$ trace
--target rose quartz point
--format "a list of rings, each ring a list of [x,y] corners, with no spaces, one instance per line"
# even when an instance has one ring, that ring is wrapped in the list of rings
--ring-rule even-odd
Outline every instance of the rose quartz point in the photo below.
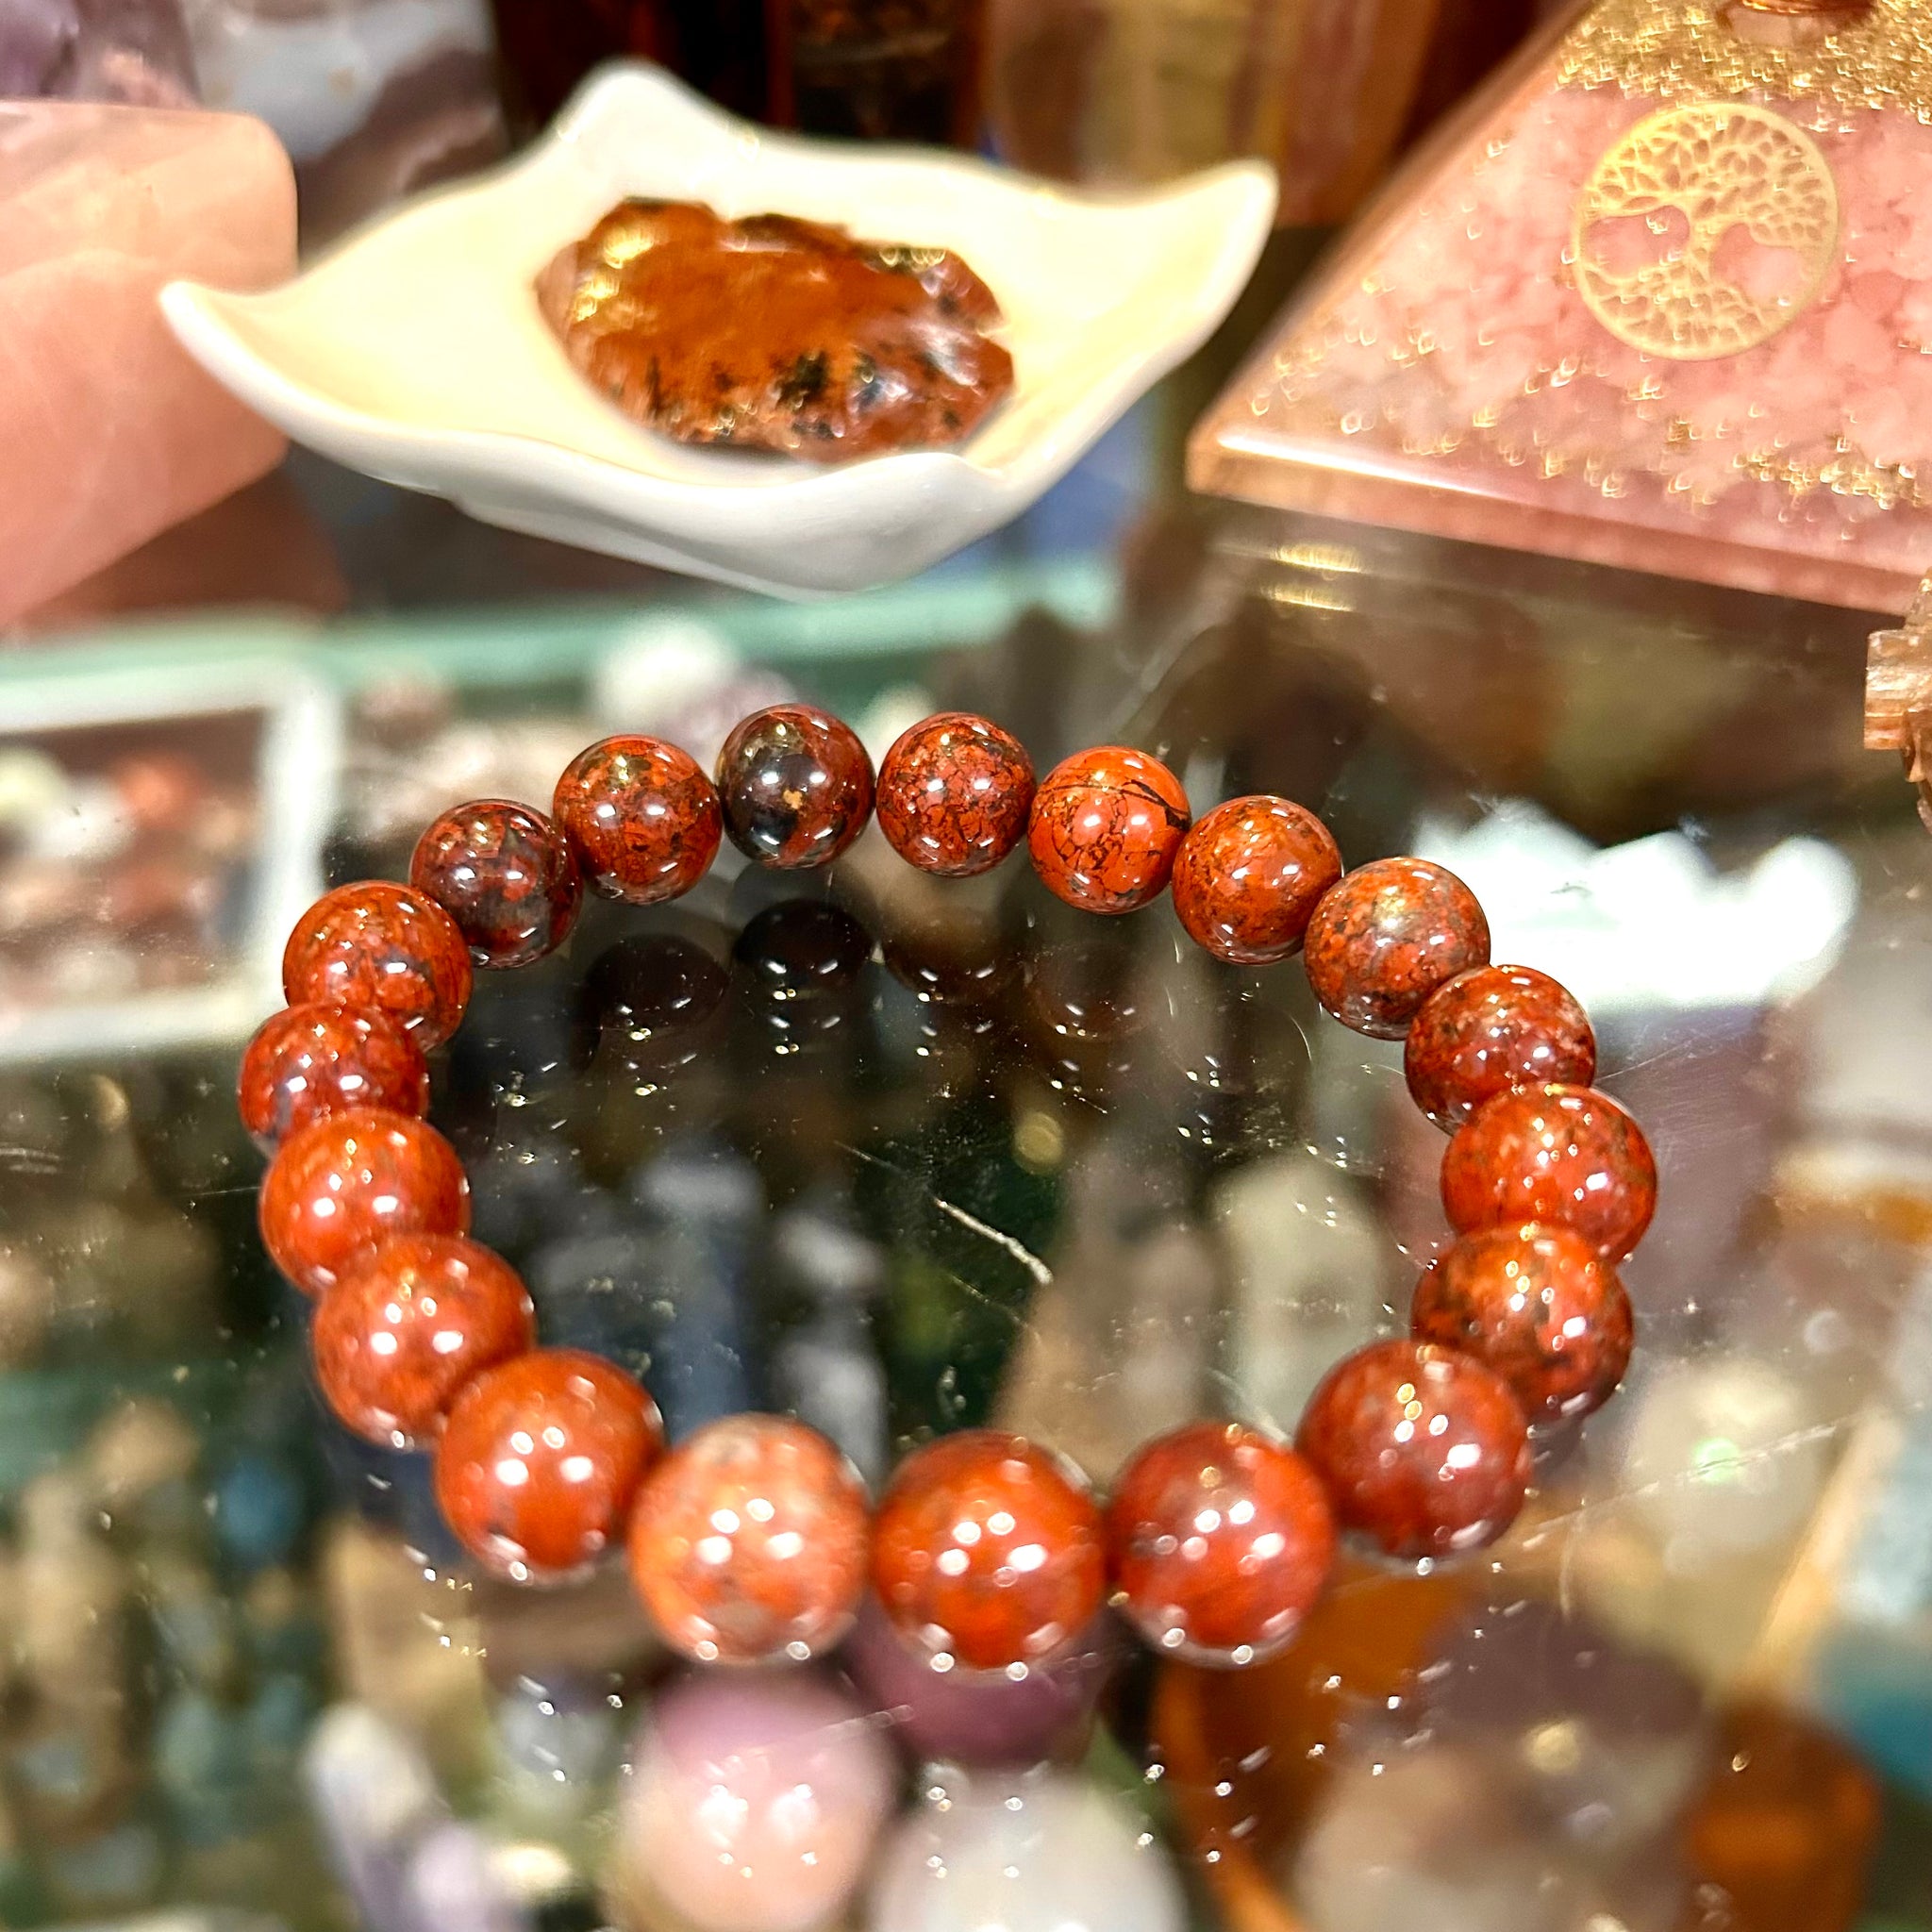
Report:
[[[0,624],[51,596],[274,468],[287,445],[279,433],[223,391],[175,341],[155,299],[166,281],[186,277],[231,289],[263,288],[294,271],[295,199],[291,162],[267,126],[244,116],[55,101],[0,103],[0,329],[8,352],[0,368]]]

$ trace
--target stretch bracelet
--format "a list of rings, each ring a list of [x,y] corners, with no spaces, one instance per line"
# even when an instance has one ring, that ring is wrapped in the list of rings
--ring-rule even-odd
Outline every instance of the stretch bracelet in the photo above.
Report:
[[[1192,822],[1181,784],[1157,758],[1122,746],[1078,752],[1036,783],[1025,750],[986,719],[946,712],[906,731],[874,773],[855,732],[820,709],[787,704],[745,718],[722,747],[713,781],[679,748],[641,735],[603,739],[562,774],[550,816],[508,800],[474,801],[441,815],[417,843],[408,885],[369,881],[329,891],[298,921],[283,958],[287,1007],[259,1028],[242,1058],[238,1093],[244,1124],[272,1158],[260,1191],[259,1228],[272,1259],[316,1305],[310,1341],[317,1383],[339,1419],[370,1442],[432,1454],[437,1500],[454,1536],[485,1572],[533,1585],[575,1577],[623,1542],[641,1600],[670,1644],[704,1662],[807,1659],[841,1640],[866,1590],[934,1668],[1025,1674],[1072,1641],[1109,1601],[1158,1650],[1211,1664],[1243,1666],[1280,1650],[1324,1586],[1344,1533],[1411,1562],[1483,1547],[1507,1529],[1526,1494],[1532,1429],[1589,1413],[1614,1391],[1629,1361],[1634,1324],[1617,1272],[1652,1218],[1656,1166],[1637,1123],[1593,1087],[1596,1041],[1579,1003],[1544,974],[1491,963],[1488,923],[1468,887],[1439,864],[1399,857],[1344,871],[1333,838],[1312,812],[1278,796],[1237,797]],[[824,1438],[787,1416],[730,1414],[666,1448],[658,1407],[638,1379],[592,1353],[539,1346],[532,1299],[507,1261],[469,1239],[469,1184],[452,1146],[426,1123],[429,1052],[458,1028],[474,970],[522,966],[554,950],[573,929],[584,891],[640,906],[677,897],[705,876],[724,837],[763,866],[815,869],[848,848],[874,811],[887,841],[914,867],[948,877],[987,872],[1024,840],[1039,877],[1067,903],[1105,915],[1133,911],[1168,888],[1189,935],[1222,960],[1264,965],[1301,951],[1319,1004],[1357,1032],[1404,1041],[1408,1091],[1448,1140],[1441,1194],[1457,1240],[1420,1277],[1407,1338],[1374,1341],[1341,1358],[1310,1397],[1291,1445],[1260,1426],[1210,1419],[1152,1440],[1128,1458],[1104,1505],[1066,1457],[1011,1433],[967,1429],[912,1450],[873,1507],[853,1465]]]

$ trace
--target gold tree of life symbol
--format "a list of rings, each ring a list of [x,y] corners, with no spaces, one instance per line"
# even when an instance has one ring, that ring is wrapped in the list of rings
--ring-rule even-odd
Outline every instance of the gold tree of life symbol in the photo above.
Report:
[[[1577,199],[1572,240],[1576,286],[1592,313],[1611,333],[1633,347],[1670,359],[1699,360],[1733,355],[1768,340],[1795,320],[1819,291],[1836,251],[1840,220],[1839,198],[1828,164],[1810,137],[1773,111],[1749,103],[1706,102],[1663,108],[1639,123],[1602,157]],[[1719,256],[1726,237],[1740,227],[1762,248],[1790,251],[1797,270],[1774,293],[1746,288],[1721,268]],[[1591,242],[1598,225],[1622,218],[1641,217],[1655,235],[1666,233],[1674,211],[1685,225],[1681,242],[1626,265],[1607,260]]]

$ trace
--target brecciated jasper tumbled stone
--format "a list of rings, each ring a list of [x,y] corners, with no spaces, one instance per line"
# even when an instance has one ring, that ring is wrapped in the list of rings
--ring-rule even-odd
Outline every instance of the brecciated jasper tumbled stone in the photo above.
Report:
[[[1514,1087],[1556,1082],[1589,1087],[1596,1069],[1594,1034],[1583,1007],[1558,981],[1531,968],[1486,965],[1455,976],[1429,996],[1411,1022],[1405,1047],[1406,1082],[1416,1104],[1434,1123],[1452,1133],[1489,1099]]]
[[[436,1456],[433,1477],[438,1502],[448,1525],[475,1559],[491,1574],[519,1582],[558,1581],[577,1575],[622,1541],[639,1485],[664,1445],[662,1421],[656,1403],[633,1376],[599,1356],[573,1349],[541,1348],[504,1360],[469,1382],[451,1406]]]
[[[866,1584],[869,1529],[867,1496],[858,1473],[831,1442],[793,1419],[774,1415],[738,1414],[712,1420],[671,1450],[647,1477],[629,1521],[629,1555],[634,1580],[659,1630],[679,1650],[697,1660],[748,1663],[804,1659],[834,1646],[850,1626]]]
[[[1216,957],[1235,964],[1265,964],[1285,958],[1300,948],[1314,908],[1341,876],[1341,861],[1334,838],[1313,813],[1285,798],[1253,794],[1225,801],[1193,824],[1182,840],[1171,880],[1175,910],[1190,937]]]
[[[468,1181],[453,1149],[438,1131],[415,1117],[365,1107],[322,1117],[284,1140],[267,1172],[258,1196],[258,1216],[264,1245],[281,1272],[311,1296],[325,1293],[388,1237],[410,1233],[466,1234],[470,1224]]]
[[[907,862],[936,876],[974,876],[1000,863],[1024,835],[1036,786],[1030,758],[1016,739],[990,721],[965,712],[947,712],[929,717],[907,730],[884,756],[877,778],[876,814],[887,840]]]
[[[678,441],[774,450],[825,463],[893,449],[947,445],[966,436],[1013,384],[1010,354],[981,331],[1000,319],[995,298],[969,267],[950,251],[858,241],[840,227],[771,213],[726,222],[705,205],[635,199],[621,203],[551,261],[537,282],[538,303],[577,371],[632,418]]]
[[[300,917],[285,946],[282,964],[284,993],[290,1004],[317,1003],[375,1012],[406,1029],[425,1052],[449,1040],[458,1027],[473,987],[473,969],[463,935],[445,910],[425,891],[381,879],[344,884],[324,894]]]
[[[1331,1510],[1316,1474],[1298,1454],[1256,1429],[1225,1421],[1191,1424],[1141,1445],[1116,1477],[1107,1521],[1116,1604],[1147,1641],[1160,1651],[1207,1664],[1248,1663],[1273,1655],[1290,1641],[1327,1581],[1337,1543]]]
[[[1191,820],[1187,796],[1178,779],[1159,758],[1127,746],[1097,746],[1070,756],[1047,774],[1036,791],[1028,830],[1028,850],[1039,877],[1058,897],[1079,908],[1104,914],[1124,914],[1152,902],[1167,884]]]
[[[441,814],[422,835],[412,855],[410,884],[438,902],[458,924],[475,967],[508,969],[529,964],[550,953],[567,938],[577,916],[582,897],[578,869],[564,833],[546,816],[512,800],[488,799],[462,804]]]
[[[1628,1256],[1641,1241],[1656,1210],[1657,1167],[1646,1138],[1635,1120],[1608,1096],[1593,1089],[1554,1083],[1503,1092],[1486,1102],[1451,1140],[1441,1169],[1441,1191],[1447,1217],[1458,1232],[1523,1221],[1554,1222],[1573,1227],[1613,1263]]]
[[[1478,1359],[1507,1382],[1529,1421],[1579,1417],[1598,1407],[1615,1391],[1628,1365],[1634,1340],[1633,1311],[1618,1275],[1585,1236],[1561,1224],[1530,1222],[1481,1228],[1464,1235],[1424,1270],[1412,1299],[1411,1330],[1415,1340],[1461,1350]]]
[[[1018,1437],[990,1429],[968,1429],[925,1444],[904,1459],[879,1505],[874,1524],[873,1585],[879,1603],[899,1630],[944,1669],[1014,1670],[1041,1663],[1086,1626],[1101,1606],[1105,1580],[1105,1542],[1101,1515],[1077,1471],[1049,1452]]]
[[[270,1150],[292,1133],[326,1116],[359,1108],[375,1108],[419,1117],[427,1112],[430,1095],[429,1071],[423,1053],[408,1031],[375,1012],[315,1002],[288,1007],[272,1015],[254,1035],[242,1056],[238,1077],[238,1107],[245,1128],[264,1150]]]
[[[857,839],[873,812],[874,780],[870,759],[856,733],[841,721],[813,707],[796,704],[770,707],[742,720],[727,737],[718,755],[715,775],[726,833],[741,852],[765,866],[782,870],[813,869],[831,862]]]
[[[1487,1545],[1506,1531],[1521,1508],[1531,1469],[1526,1420],[1507,1383],[1481,1362],[1457,1351],[1401,1339],[1370,1343],[1339,1362],[1307,1402],[1294,1444],[1321,1479],[1340,1526],[1366,1537],[1400,1558],[1440,1557]]]
[[[600,896],[633,905],[649,905],[681,895],[698,883],[712,863],[720,844],[722,821],[716,791],[694,760],[680,748],[649,736],[625,734],[608,737],[584,749],[558,778],[553,796],[554,821],[567,839],[584,881]]]
[[[1344,875],[1319,902],[1305,932],[1305,965],[1311,989],[1323,1006],[1345,1024],[1371,1037],[1401,1039],[1427,998],[1454,975],[1489,963],[1491,932],[1479,904],[1465,884],[1446,869],[1424,859],[1404,857],[1372,861]]]

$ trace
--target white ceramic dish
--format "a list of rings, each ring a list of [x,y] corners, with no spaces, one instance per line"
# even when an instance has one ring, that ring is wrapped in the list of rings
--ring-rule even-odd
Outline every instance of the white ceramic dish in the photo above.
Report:
[[[853,591],[905,578],[1027,508],[1144,391],[1207,339],[1245,284],[1270,228],[1275,199],[1273,173],[1258,161],[1229,164],[1149,194],[1103,197],[1073,192],[955,154],[833,144],[774,134],[733,120],[649,65],[619,64],[595,75],[530,153],[476,181],[425,196],[382,218],[280,289],[244,295],[175,282],[160,297],[175,335],[210,374],[298,441],[382,479],[448,497],[485,522],[740,585],[800,596]],[[555,252],[628,193],[705,200],[730,217],[774,209],[844,224],[857,235],[953,247],[980,273],[1000,300],[1017,375],[1014,394],[956,452],[901,453],[833,467],[680,445],[634,425],[576,375],[537,310],[531,283]]]

